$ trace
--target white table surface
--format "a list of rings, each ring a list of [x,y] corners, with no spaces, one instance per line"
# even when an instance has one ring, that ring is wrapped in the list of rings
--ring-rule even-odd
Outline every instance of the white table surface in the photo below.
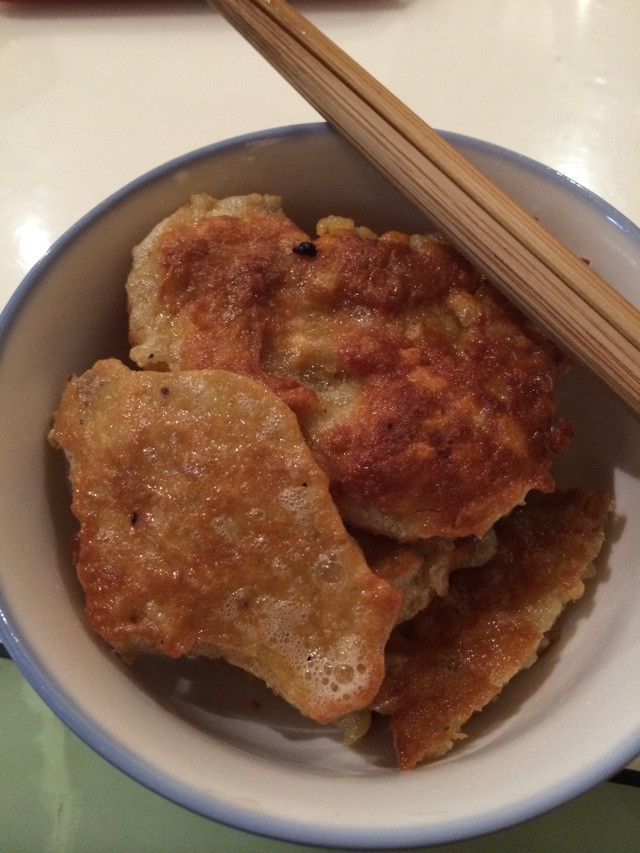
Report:
[[[6,301],[25,273],[50,243],[87,210],[131,179],[174,156],[217,140],[267,127],[314,120],[319,116],[224,20],[201,0],[130,2],[41,2],[0,2],[0,305]],[[636,223],[640,223],[640,2],[631,0],[297,0],[300,10],[434,127],[447,129],[498,143],[556,168],[600,195]]]
[[[175,156],[218,140],[264,128],[318,120],[316,112],[203,0],[128,2],[0,2],[0,309],[32,265],[58,236],[101,200],[137,176]],[[630,0],[296,0],[298,9],[433,126],[492,141],[557,169],[601,196],[634,222],[640,224],[640,1]]]

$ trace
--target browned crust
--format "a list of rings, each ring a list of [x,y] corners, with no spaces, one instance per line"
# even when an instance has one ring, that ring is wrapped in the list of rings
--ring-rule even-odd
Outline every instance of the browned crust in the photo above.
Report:
[[[115,360],[107,360],[67,383],[50,438],[68,454],[73,492],[72,510],[81,524],[74,546],[77,574],[85,591],[87,616],[92,628],[127,659],[148,651],[177,657],[194,652],[224,658],[264,679],[271,688],[312,719],[325,724],[372,701],[385,671],[383,649],[401,605],[401,594],[371,572],[354,540],[348,535],[329,494],[327,479],[306,445],[291,411],[261,383],[227,371],[205,370],[166,373],[131,371]]]
[[[519,508],[497,525],[498,549],[496,556],[483,567],[459,570],[450,576],[447,596],[434,599],[427,609],[394,631],[387,648],[387,673],[374,707],[390,717],[399,768],[408,770],[423,760],[438,757],[450,749],[455,741],[466,736],[460,730],[469,717],[490,702],[516,673],[535,662],[546,634],[552,627],[565,604],[582,596],[584,579],[603,542],[603,528],[612,503],[606,494],[577,489],[568,492],[531,496],[526,506]]]
[[[294,251],[307,237],[271,201],[252,196],[220,202],[200,196],[160,225],[139,248],[128,285],[131,313],[132,356],[141,366],[180,369],[215,367],[241,372],[265,382],[297,413],[305,438],[330,479],[332,493],[345,519],[353,525],[400,539],[481,536],[532,489],[550,491],[554,486],[549,470],[553,454],[565,445],[571,430],[556,418],[554,391],[565,361],[453,248],[437,237],[409,237],[392,231],[379,237],[335,216],[320,223],[311,254]]]

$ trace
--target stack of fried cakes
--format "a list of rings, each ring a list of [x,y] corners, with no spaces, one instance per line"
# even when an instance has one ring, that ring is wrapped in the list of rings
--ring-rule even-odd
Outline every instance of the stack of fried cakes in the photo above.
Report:
[[[75,513],[80,522],[74,554],[92,628],[127,658],[145,652],[221,656],[257,675],[305,714],[324,724],[372,712],[389,715],[399,767],[406,769],[451,749],[467,719],[497,695],[512,676],[535,661],[565,603],[578,597],[601,545],[610,497],[582,489],[557,493],[550,470],[553,457],[567,445],[572,429],[557,413],[554,392],[568,365],[562,354],[439,235],[375,234],[339,216],[322,219],[313,238],[289,220],[276,197],[252,195],[219,200],[200,194],[163,222],[136,248],[127,287],[132,370],[111,359],[69,382],[50,437],[70,458]]]

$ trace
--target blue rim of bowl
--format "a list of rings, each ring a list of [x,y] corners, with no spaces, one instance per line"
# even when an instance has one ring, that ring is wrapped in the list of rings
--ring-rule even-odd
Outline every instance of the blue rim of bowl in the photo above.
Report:
[[[557,785],[510,808],[430,827],[388,831],[332,827],[265,815],[188,789],[157,772],[152,765],[115,741],[111,735],[91,722],[74,702],[67,698],[47,674],[46,667],[12,625],[9,613],[0,595],[0,637],[15,664],[43,701],[87,745],[135,781],[175,803],[203,816],[236,829],[289,842],[356,849],[376,848],[387,849],[460,841],[498,831],[540,815],[568,801],[608,778],[636,756],[640,748],[640,730],[614,752],[585,769],[579,777],[559,781]],[[324,122],[277,127],[242,135],[201,147],[157,166],[112,194],[82,217],[57,239],[26,275],[0,314],[0,358],[12,323],[26,304],[41,276],[65,249],[87,227],[124,199],[150,183],[195,162],[228,149],[277,138],[335,132]],[[600,197],[560,172],[501,146],[456,133],[438,131],[452,144],[491,154],[520,165],[548,180],[559,182],[584,199],[590,207],[628,235],[640,247],[640,228]]]

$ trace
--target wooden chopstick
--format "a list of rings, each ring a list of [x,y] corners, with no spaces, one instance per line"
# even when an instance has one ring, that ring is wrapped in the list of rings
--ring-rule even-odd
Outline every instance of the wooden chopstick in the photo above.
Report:
[[[331,123],[396,186],[521,309],[544,329],[572,358],[600,380],[636,418],[640,419],[640,312],[468,162],[454,148],[284,0],[207,0]]]

